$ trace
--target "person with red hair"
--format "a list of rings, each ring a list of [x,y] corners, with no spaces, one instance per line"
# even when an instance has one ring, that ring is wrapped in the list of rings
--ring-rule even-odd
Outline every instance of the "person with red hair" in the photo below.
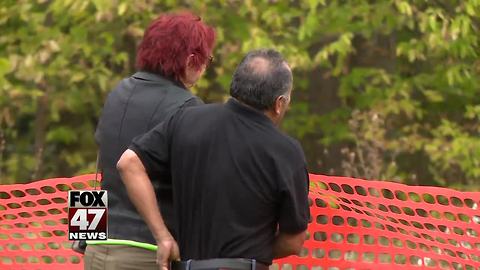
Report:
[[[102,175],[101,188],[108,191],[108,241],[88,241],[84,259],[84,269],[157,269],[155,246],[157,242],[147,225],[131,202],[116,167],[117,161],[130,144],[133,138],[145,133],[182,107],[204,104],[200,99],[192,94],[189,90],[201,77],[212,60],[212,52],[215,41],[215,30],[203,22],[201,18],[189,12],[162,14],[149,25],[137,50],[136,64],[137,72],[129,77],[124,79],[109,93],[101,114],[95,135],[99,148],[99,158],[98,167]],[[173,239],[175,235],[174,215],[172,197],[172,187],[170,181],[170,172],[166,171],[156,175],[152,175],[152,179],[162,179],[152,183],[168,228],[172,233],[168,236]]]
[[[163,75],[167,77],[181,82],[188,87],[194,84],[200,77],[205,69],[206,65],[213,59],[211,54],[215,38],[214,29],[202,23],[201,18],[190,13],[187,12],[178,14],[169,14],[161,16],[150,24],[138,49],[136,63],[137,69]]]

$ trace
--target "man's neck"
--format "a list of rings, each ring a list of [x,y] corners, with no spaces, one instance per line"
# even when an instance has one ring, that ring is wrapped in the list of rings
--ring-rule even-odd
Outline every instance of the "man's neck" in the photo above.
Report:
[[[240,100],[233,97],[232,98],[244,106],[251,108],[253,110],[259,111],[259,112],[264,114],[269,119],[271,120],[274,125],[278,127],[278,121],[276,121],[276,117],[275,117],[273,112],[270,110],[259,110],[241,101]]]
[[[263,111],[263,113],[272,121],[274,125],[278,127],[279,125],[278,119],[276,118],[274,113],[270,110]]]

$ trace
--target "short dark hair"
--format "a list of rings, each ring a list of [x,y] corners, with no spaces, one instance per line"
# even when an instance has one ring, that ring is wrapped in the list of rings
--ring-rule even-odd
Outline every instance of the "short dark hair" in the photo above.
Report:
[[[272,108],[277,97],[287,92],[292,87],[293,79],[291,71],[287,66],[286,62],[280,53],[272,49],[262,49],[249,52],[244,58],[235,70],[230,87],[230,95],[240,101],[259,110],[266,110]]]

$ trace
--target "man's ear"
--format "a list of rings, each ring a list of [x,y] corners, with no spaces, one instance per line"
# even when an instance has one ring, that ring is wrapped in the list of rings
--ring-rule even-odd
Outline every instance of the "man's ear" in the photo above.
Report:
[[[274,110],[277,115],[279,115],[282,113],[282,109],[283,103],[287,100],[284,100],[285,98],[282,94],[275,99]]]

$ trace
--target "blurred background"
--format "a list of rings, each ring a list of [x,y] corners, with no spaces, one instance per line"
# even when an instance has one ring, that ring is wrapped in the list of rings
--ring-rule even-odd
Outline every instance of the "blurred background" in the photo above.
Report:
[[[248,50],[264,47],[273,47],[281,51],[294,69],[294,90],[291,108],[282,127],[284,131],[301,141],[312,173],[395,181],[413,185],[445,186],[463,190],[480,190],[480,0],[375,0],[284,0],[247,0],[161,1],[139,0],[0,0],[0,184],[21,183],[44,178],[76,175],[95,171],[96,149],[93,134],[107,93],[124,77],[134,73],[135,51],[147,24],[160,13],[180,9],[190,9],[216,28],[218,40],[214,53],[215,61],[193,91],[208,103],[226,101],[233,70]]]

